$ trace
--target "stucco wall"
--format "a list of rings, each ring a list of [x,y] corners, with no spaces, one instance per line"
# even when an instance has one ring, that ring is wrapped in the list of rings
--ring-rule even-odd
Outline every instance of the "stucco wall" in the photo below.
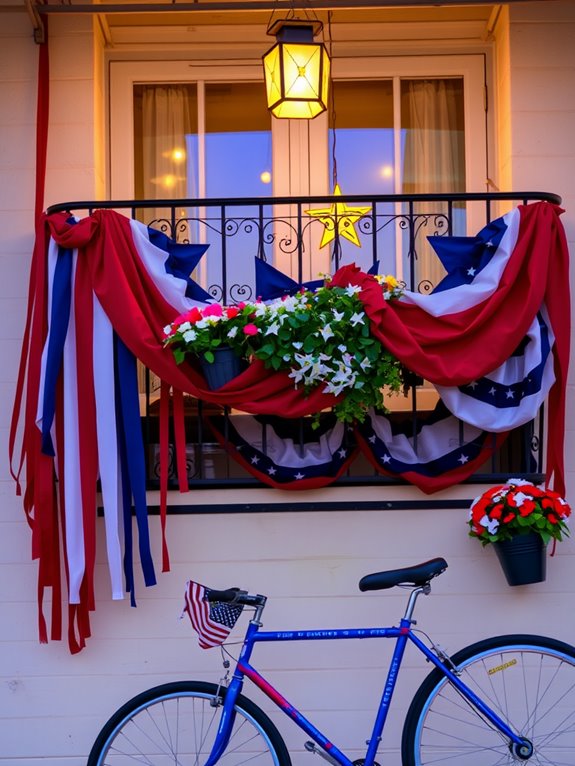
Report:
[[[564,543],[549,563],[546,583],[514,590],[506,586],[492,551],[483,550],[466,536],[465,515],[458,511],[406,511],[290,513],[172,517],[168,525],[172,572],[160,576],[158,586],[147,591],[138,583],[138,609],[110,600],[101,538],[96,587],[99,606],[92,620],[93,637],[84,652],[71,658],[64,642],[40,646],[36,637],[36,565],[30,561],[30,535],[4,459],[0,467],[0,601],[0,765],[5,766],[81,766],[101,723],[127,697],[155,683],[178,678],[220,678],[219,653],[199,650],[186,621],[179,621],[184,583],[190,576],[216,586],[241,585],[270,595],[265,627],[329,627],[343,624],[370,625],[399,618],[404,602],[403,592],[359,595],[356,582],[365,572],[417,562],[436,555],[446,556],[450,566],[418,608],[419,625],[450,650],[489,634],[520,631],[544,632],[575,643],[575,621],[572,608],[575,543]],[[575,248],[575,158],[573,154],[575,39],[573,3],[544,2],[512,7],[497,33],[505,43],[496,82],[505,83],[510,97],[499,118],[509,120],[500,144],[500,176],[515,189],[542,189],[564,195],[565,221],[572,252]],[[5,403],[0,416],[0,440],[6,445],[24,312],[32,232],[36,50],[26,16],[10,16],[0,29],[0,93],[5,107],[0,112],[0,254],[0,354],[0,388]],[[361,747],[369,732],[370,714],[389,648],[376,642],[338,644],[333,651],[325,644],[306,654],[302,644],[280,654],[272,646],[261,652],[262,664],[293,703],[317,715],[317,722],[344,748]],[[52,24],[52,118],[46,203],[97,196],[102,183],[94,93],[98,75],[90,23],[79,20],[72,25]],[[380,762],[397,766],[401,719],[413,688],[427,671],[410,655],[386,742]],[[573,372],[570,378],[567,461],[570,498],[574,492]],[[336,499],[386,499],[372,489],[355,489]],[[282,725],[292,749],[301,751],[305,736]],[[445,497],[472,497],[473,487],[446,492]],[[151,524],[157,554],[159,538],[156,518]],[[326,491],[314,496],[327,501],[336,494]],[[265,489],[257,500],[277,497]],[[343,668],[336,679],[331,671],[337,664]]]

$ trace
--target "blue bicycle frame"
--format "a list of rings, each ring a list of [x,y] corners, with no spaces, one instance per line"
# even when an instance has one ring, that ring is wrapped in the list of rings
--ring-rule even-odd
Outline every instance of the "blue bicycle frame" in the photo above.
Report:
[[[238,662],[223,703],[223,710],[213,748],[205,766],[214,766],[227,747],[234,721],[234,705],[243,686],[244,677],[248,678],[260,689],[316,743],[333,763],[342,766],[353,766],[352,761],[340,750],[264,678],[249,663],[255,643],[268,642],[396,638],[395,646],[364,762],[364,766],[373,766],[388,713],[407,642],[411,641],[446,677],[474,707],[513,743],[519,745],[524,741],[443,663],[441,659],[421,641],[411,628],[412,620],[403,618],[398,627],[336,629],[330,630],[276,631],[260,631],[260,622],[250,621]]]

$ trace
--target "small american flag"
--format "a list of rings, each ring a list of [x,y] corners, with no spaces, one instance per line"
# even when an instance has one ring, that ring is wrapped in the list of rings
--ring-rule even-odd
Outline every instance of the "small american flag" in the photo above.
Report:
[[[209,648],[220,645],[224,642],[236,623],[243,609],[243,605],[230,604],[222,602],[209,602],[205,599],[211,590],[193,581],[188,581],[186,588],[184,613],[187,612],[193,627],[198,635],[199,645],[203,648]]]

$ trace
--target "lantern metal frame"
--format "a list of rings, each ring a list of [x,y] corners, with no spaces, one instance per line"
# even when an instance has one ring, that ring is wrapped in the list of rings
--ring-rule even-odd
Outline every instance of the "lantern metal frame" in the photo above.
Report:
[[[317,42],[313,39],[323,30],[322,21],[314,20],[287,18],[278,20],[268,26],[267,33],[276,37],[276,43],[262,57],[266,87],[268,109],[276,117],[282,119],[312,119],[327,110],[330,74],[330,58],[323,42]],[[310,73],[314,78],[310,82]],[[311,63],[311,70],[306,67]]]

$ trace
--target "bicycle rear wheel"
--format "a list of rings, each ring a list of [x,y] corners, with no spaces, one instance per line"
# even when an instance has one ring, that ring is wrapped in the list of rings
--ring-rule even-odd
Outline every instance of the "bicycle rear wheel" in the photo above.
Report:
[[[535,751],[529,761],[520,761],[511,754],[508,740],[472,706],[462,696],[437,668],[429,674],[415,695],[405,721],[402,742],[402,766],[503,766],[507,764],[529,763],[544,766],[575,766],[575,648],[559,641],[534,635],[509,635],[483,640],[462,650],[451,658],[460,673],[461,680],[515,731],[532,742]]]
[[[145,691],[127,702],[109,719],[96,739],[88,759],[87,766],[129,766],[135,764],[150,766],[202,766],[210,753],[223,707],[214,703],[217,694],[223,699],[227,691],[211,683],[183,681],[165,684]],[[284,742],[274,724],[263,711],[243,695],[239,695],[235,708],[236,714],[234,726],[228,745],[218,763],[222,766],[241,766],[249,762],[251,766],[291,766],[291,760]]]

